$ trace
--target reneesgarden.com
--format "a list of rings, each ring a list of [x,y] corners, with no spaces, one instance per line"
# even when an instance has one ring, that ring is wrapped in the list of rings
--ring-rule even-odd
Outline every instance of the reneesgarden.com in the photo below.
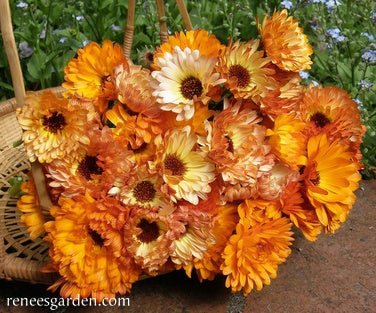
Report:
[[[66,307],[70,306],[79,307],[93,307],[97,306],[110,307],[125,307],[130,306],[130,299],[121,297],[117,298],[105,298],[99,302],[93,298],[64,298],[50,297],[52,298],[44,297],[37,298],[15,297],[7,298],[7,306],[22,307],[48,307],[51,311],[56,310],[61,307]]]

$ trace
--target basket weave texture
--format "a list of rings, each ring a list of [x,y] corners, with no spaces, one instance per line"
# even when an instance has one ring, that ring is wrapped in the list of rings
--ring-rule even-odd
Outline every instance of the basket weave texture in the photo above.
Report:
[[[28,281],[32,283],[43,283],[50,284],[56,279],[55,275],[43,273],[39,270],[45,265],[48,260],[48,244],[40,238],[34,240],[30,240],[28,231],[26,227],[20,224],[20,215],[22,214],[17,207],[17,198],[12,198],[9,192],[11,187],[10,179],[18,176],[26,178],[26,173],[30,170],[31,166],[26,157],[25,150],[23,145],[14,148],[13,144],[21,138],[22,131],[17,122],[14,108],[16,99],[14,98],[0,103],[0,195],[0,233],[1,237],[0,244],[0,278],[10,280],[21,280]],[[56,93],[61,93],[61,87],[51,89]]]

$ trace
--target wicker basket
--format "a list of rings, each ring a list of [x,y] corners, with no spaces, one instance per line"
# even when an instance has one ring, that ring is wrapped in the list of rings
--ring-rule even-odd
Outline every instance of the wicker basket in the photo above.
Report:
[[[25,90],[22,73],[14,37],[8,0],[0,0],[1,30],[12,76],[12,81],[16,97],[0,103],[0,233],[1,237],[0,244],[0,279],[17,280],[35,283],[52,284],[56,279],[58,274],[42,273],[41,270],[49,260],[48,252],[49,248],[48,244],[41,238],[30,240],[27,228],[20,224],[20,212],[17,207],[17,198],[12,198],[9,193],[11,186],[10,179],[17,176],[26,177],[27,172],[32,169],[42,208],[48,212],[50,201],[46,194],[46,190],[44,178],[37,164],[29,164],[23,146],[14,147],[14,142],[20,140],[22,131],[16,119],[15,110],[24,105]],[[123,44],[123,51],[125,56],[129,57],[131,52],[134,27],[135,0],[129,0],[128,5],[128,13]],[[163,0],[157,0],[157,9],[160,22],[160,34],[161,42],[165,42],[168,38],[166,20],[162,18],[165,14]],[[192,26],[183,1],[177,0],[176,2],[186,29],[191,30]],[[50,88],[55,94],[60,95],[64,89],[60,87]]]

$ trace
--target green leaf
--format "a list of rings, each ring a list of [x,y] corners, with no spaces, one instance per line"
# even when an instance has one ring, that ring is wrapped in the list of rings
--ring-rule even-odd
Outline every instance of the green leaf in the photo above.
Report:
[[[9,195],[14,198],[17,198],[21,196],[22,194],[21,188],[20,188],[23,181],[24,181],[22,177],[21,176],[17,176],[12,178],[8,181],[11,186],[8,191]]]
[[[27,68],[28,72],[32,78],[36,81],[40,79],[45,68],[45,63],[46,57],[45,53],[41,51],[36,51],[30,59],[27,65]]]

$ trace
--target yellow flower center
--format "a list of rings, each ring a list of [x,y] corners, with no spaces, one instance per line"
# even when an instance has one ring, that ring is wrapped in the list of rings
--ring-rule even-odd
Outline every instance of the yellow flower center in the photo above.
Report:
[[[198,97],[202,95],[203,89],[202,84],[200,80],[192,76],[191,76],[182,81],[180,89],[180,91],[184,98],[189,99],[187,100],[192,100],[194,96]]]
[[[164,161],[164,166],[165,170],[170,171],[172,176],[173,175],[176,176],[180,176],[184,174],[185,172],[185,167],[182,161],[175,155],[167,155]]]
[[[91,156],[87,155],[83,158],[79,164],[78,169],[78,173],[88,180],[90,180],[92,174],[97,175],[98,175],[102,174],[103,170],[102,168],[98,166],[97,161],[97,157],[95,156]]]
[[[331,122],[329,118],[324,114],[319,112],[317,112],[311,116],[311,121],[314,122],[317,127],[322,128],[324,127]]]
[[[44,129],[52,133],[56,133],[60,130],[61,130],[66,126],[66,122],[64,116],[64,115],[59,112],[53,112],[48,115],[44,116],[43,123]]]
[[[250,79],[250,75],[247,69],[246,70],[243,66],[236,64],[238,65],[232,65],[229,70],[229,76],[232,77],[236,77],[238,81],[238,87],[243,88],[244,88],[249,85]]]
[[[149,181],[143,181],[139,183],[138,183],[134,189],[133,190],[133,195],[139,202],[143,203],[152,201],[155,195],[156,191],[154,188],[153,184]]]
[[[144,243],[148,243],[153,241],[157,239],[159,236],[159,228],[156,222],[152,222],[150,223],[145,219],[143,217],[137,225],[137,227],[141,229],[142,231],[137,237],[137,239]]]

